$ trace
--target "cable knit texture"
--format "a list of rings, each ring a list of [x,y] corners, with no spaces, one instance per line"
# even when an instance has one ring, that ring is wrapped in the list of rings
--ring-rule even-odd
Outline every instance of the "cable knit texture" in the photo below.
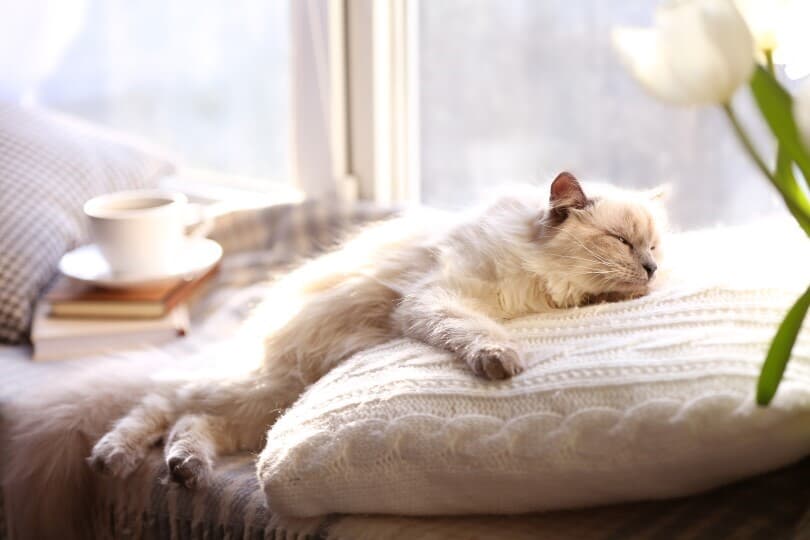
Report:
[[[551,312],[508,322],[508,329],[529,364],[525,372],[510,381],[492,382],[477,379],[451,355],[414,341],[398,340],[357,355],[316,384],[273,426],[257,469],[272,511],[290,515],[310,516],[333,512],[411,514],[520,513],[689,494],[796,461],[810,452],[810,332],[803,330],[776,400],[769,409],[754,405],[755,381],[776,326],[807,283],[810,259],[805,240],[779,227],[682,234],[673,243],[670,272],[657,292],[633,301]]]

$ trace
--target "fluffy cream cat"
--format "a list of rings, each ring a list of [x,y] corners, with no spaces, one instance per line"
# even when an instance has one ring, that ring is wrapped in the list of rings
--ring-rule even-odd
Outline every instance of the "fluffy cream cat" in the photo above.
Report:
[[[278,281],[264,304],[262,324],[268,329],[263,364],[244,377],[173,384],[151,384],[148,395],[133,404],[132,392],[110,389],[104,411],[92,410],[85,396],[77,393],[73,408],[57,407],[43,420],[32,419],[20,429],[16,452],[40,452],[48,445],[62,444],[72,449],[68,435],[47,435],[58,424],[73,424],[81,448],[84,440],[97,441],[88,460],[93,469],[124,478],[137,468],[149,450],[162,441],[166,463],[173,479],[189,488],[206,484],[215,456],[240,450],[260,451],[267,431],[278,415],[309,386],[353,353],[403,335],[451,352],[477,376],[498,380],[518,375],[523,368],[521,353],[510,340],[499,322],[530,313],[608,300],[619,300],[645,294],[655,274],[662,215],[656,194],[615,190],[589,198],[573,175],[561,172],[551,185],[550,193],[535,188],[500,199],[480,212],[431,219],[399,218],[368,229],[337,250],[313,260]],[[20,488],[42,475],[34,461],[21,458],[12,462],[5,481]],[[67,484],[78,472],[49,470]],[[112,420],[122,414],[109,431],[99,438]]]
[[[453,353],[477,375],[491,380],[516,376],[523,368],[520,355],[498,322],[533,312],[580,305],[605,298],[618,299],[644,294],[657,268],[655,254],[660,236],[650,201],[630,192],[609,198],[588,198],[574,176],[563,172],[552,182],[549,205],[537,191],[499,200],[481,214],[447,222],[410,223],[398,219],[364,233],[337,251],[313,261],[279,281],[268,305],[270,317],[264,364],[244,379],[199,382],[148,396],[96,443],[89,461],[97,470],[124,477],[137,467],[149,448],[165,437],[165,458],[173,479],[191,487],[205,482],[216,455],[246,449],[259,450],[266,432],[280,410],[290,405],[303,390],[353,353],[399,336],[407,336]]]

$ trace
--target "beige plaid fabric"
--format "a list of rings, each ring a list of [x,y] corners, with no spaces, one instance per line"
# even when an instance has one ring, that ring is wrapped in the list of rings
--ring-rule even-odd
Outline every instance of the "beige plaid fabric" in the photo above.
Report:
[[[156,451],[140,474],[125,483],[101,480],[101,496],[95,509],[97,538],[156,538],[198,539],[205,538],[293,539],[367,540],[390,539],[408,540],[483,539],[596,540],[674,539],[705,540],[736,539],[801,539],[810,536],[808,504],[810,500],[810,459],[795,466],[698,496],[668,501],[650,501],[598,508],[515,516],[473,516],[438,518],[382,516],[333,516],[289,521],[269,514],[255,475],[253,455],[229,456],[218,463],[212,485],[207,491],[192,493],[161,481],[165,474],[161,457]]]
[[[27,336],[33,304],[42,290],[55,274],[60,257],[85,239],[87,231],[82,214],[82,203],[96,195],[121,190],[154,187],[159,177],[172,171],[173,167],[169,162],[118,136],[77,121],[39,110],[29,110],[13,105],[0,103],[0,342],[17,343]]]
[[[194,366],[211,346],[218,343],[245,318],[259,301],[274,276],[298,261],[334,246],[338,240],[360,225],[389,216],[391,211],[364,204],[346,205],[333,199],[281,205],[231,213],[218,218],[210,236],[223,246],[225,255],[214,286],[191,306],[193,325],[190,335],[159,350],[110,357],[39,363],[30,362],[30,349],[26,346],[0,346],[0,403],[54,384],[79,372],[106,369],[135,362],[146,372],[165,369],[170,361],[178,368],[186,363]],[[92,503],[97,509],[98,538],[200,538],[245,537],[245,522],[250,523],[251,537],[270,537],[282,529],[265,512],[263,494],[256,488],[251,456],[238,456],[224,460],[218,470],[218,487],[196,496],[173,490],[159,479],[165,475],[158,455],[151,468],[122,486],[100,480],[102,497]],[[3,494],[0,492],[0,538],[4,538],[6,516],[2,511]]]
[[[279,205],[231,213],[218,218],[210,236],[222,245],[225,253],[221,268],[207,294],[190,306],[193,323],[191,335],[169,345],[158,353],[152,366],[148,355],[140,354],[138,361],[143,362],[145,370],[156,369],[165,364],[167,355],[179,364],[186,360],[196,362],[195,355],[211,344],[222,340],[227,328],[236,328],[258,302],[274,276],[299,261],[333,246],[345,235],[361,224],[386,217],[391,211],[364,204],[348,205],[331,200]],[[0,400],[13,398],[14,394],[28,392],[38,385],[49,384],[73,373],[129,360],[126,355],[111,357],[40,363],[30,362],[30,349],[26,346],[0,346]]]
[[[434,518],[382,516],[331,516],[302,520],[287,520],[269,514],[255,475],[253,455],[230,456],[219,460],[210,489],[193,493],[165,482],[166,471],[159,451],[155,451],[138,474],[124,481],[98,478],[98,497],[92,502],[96,538],[247,539],[414,540],[473,539],[625,540],[642,539],[802,539],[810,535],[810,459],[786,469],[697,496],[670,501],[644,502],[601,508],[518,516],[481,516]],[[298,259],[325,249],[356,224],[383,217],[389,212],[366,206],[351,206],[326,201],[280,206],[221,217],[212,235],[227,248],[218,287],[194,307],[195,331],[187,338],[172,345],[170,357],[179,359],[204,349],[244,318],[258,301],[272,276]],[[43,364],[29,363],[25,350],[19,347],[0,352],[0,400],[12,398],[18,392],[34,392],[45,380],[56,379],[88,365],[80,361]],[[0,511],[0,539],[3,519]]]

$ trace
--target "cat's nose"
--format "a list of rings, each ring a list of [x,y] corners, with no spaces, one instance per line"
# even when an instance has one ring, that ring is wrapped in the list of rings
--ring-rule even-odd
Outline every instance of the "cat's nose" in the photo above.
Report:
[[[648,276],[648,279],[651,279],[657,269],[657,266],[655,262],[649,261],[651,262],[646,262],[642,264],[642,265]]]

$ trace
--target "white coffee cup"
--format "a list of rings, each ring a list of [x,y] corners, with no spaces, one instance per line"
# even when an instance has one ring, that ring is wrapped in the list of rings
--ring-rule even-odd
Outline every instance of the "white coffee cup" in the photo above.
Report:
[[[189,223],[200,220],[199,205],[189,205],[186,195],[180,193],[157,190],[138,190],[119,192],[95,197],[84,204],[84,212],[89,220],[91,236],[115,274],[126,275],[159,276],[173,272],[181,262],[188,241],[187,228]]]

